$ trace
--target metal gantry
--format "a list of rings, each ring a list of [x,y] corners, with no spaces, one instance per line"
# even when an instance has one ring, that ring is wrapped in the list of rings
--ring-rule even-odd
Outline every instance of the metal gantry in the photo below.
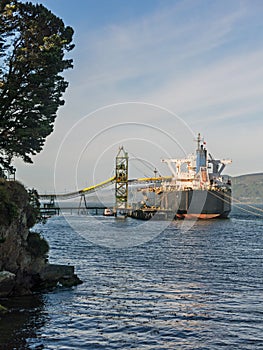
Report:
[[[124,211],[127,209],[128,197],[128,153],[124,150],[123,146],[119,148],[119,151],[116,157],[115,178],[116,176],[115,183],[115,208],[116,216],[119,209]]]

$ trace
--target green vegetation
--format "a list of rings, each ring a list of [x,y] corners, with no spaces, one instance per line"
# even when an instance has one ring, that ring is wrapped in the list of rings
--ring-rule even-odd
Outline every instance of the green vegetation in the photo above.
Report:
[[[12,192],[9,191],[9,187],[6,181],[4,180],[0,180],[0,226],[7,226],[11,224],[13,220],[17,217],[18,213],[18,208],[16,204],[13,200]],[[3,237],[1,237],[1,242],[4,243],[4,240],[5,241]]]
[[[0,304],[0,315],[8,312],[7,308],[6,308]]]
[[[30,294],[38,287],[45,286],[45,278],[35,278],[47,267],[52,267],[47,260],[47,255],[49,248],[48,242],[37,233],[28,231],[41,219],[39,198],[36,190],[26,190],[23,185],[15,180],[15,170],[11,163],[14,158],[20,158],[25,162],[32,163],[32,157],[42,150],[47,136],[52,132],[58,108],[64,104],[62,97],[68,85],[62,74],[66,70],[73,67],[72,60],[64,58],[66,54],[73,49],[72,39],[73,35],[73,28],[65,26],[62,20],[56,16],[42,5],[16,0],[0,0],[0,257],[0,271],[9,274],[9,280],[1,282],[1,296],[20,295]],[[75,275],[74,268],[65,281],[71,286],[81,282]],[[47,282],[55,286],[65,275],[50,273],[50,278]],[[0,305],[0,314],[6,312],[5,308]]]
[[[46,137],[52,132],[58,106],[65,104],[61,97],[68,85],[61,74],[65,70],[73,67],[71,59],[63,58],[67,52],[73,49],[72,41],[73,29],[65,26],[62,20],[56,16],[42,5],[29,3],[31,2],[22,3],[17,0],[1,0],[0,5],[0,165],[5,168],[12,169],[11,162],[14,157],[20,157],[26,162],[32,163],[31,157],[42,150]]]
[[[259,203],[263,203],[263,173],[258,173],[260,174],[254,174],[244,175],[232,178],[233,191],[233,195],[234,199],[236,199],[242,202]]]
[[[15,181],[7,181],[3,179],[0,179],[0,226],[1,230],[0,237],[0,248],[7,249],[8,243],[6,232],[8,231],[10,236],[10,228],[14,228],[15,232],[13,234],[18,236],[22,234],[41,220],[40,203],[38,199],[38,195],[36,190],[26,190],[23,185]],[[26,241],[23,246],[34,258],[45,258],[49,250],[49,246],[46,240],[37,233],[33,232],[28,232],[25,239]]]
[[[38,199],[38,195],[36,191],[32,190],[26,191],[23,185],[16,181],[7,181],[3,179],[0,179],[0,226],[9,226],[14,220],[18,219],[20,210],[21,211],[22,209],[25,213],[27,221],[27,227],[30,228],[34,226],[37,222],[41,221],[40,206]],[[5,239],[0,236],[0,243],[4,243]]]
[[[40,204],[38,192],[34,189],[28,189],[29,204],[27,207],[27,224],[29,228],[33,227],[37,222],[43,221],[40,210]]]
[[[30,232],[27,239],[28,247],[29,252],[34,256],[37,257],[41,257],[45,256],[48,252],[49,250],[49,246],[46,240],[39,235],[39,234],[34,232]]]

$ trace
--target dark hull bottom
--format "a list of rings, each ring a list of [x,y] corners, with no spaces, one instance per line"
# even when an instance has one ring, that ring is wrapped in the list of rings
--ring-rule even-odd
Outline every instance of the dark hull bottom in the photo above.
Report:
[[[197,190],[194,191],[191,190],[187,191],[173,191],[162,193],[161,196],[154,198],[158,208],[144,208],[131,211],[128,215],[134,218],[144,220],[154,219],[159,220],[186,219],[194,220],[199,219],[204,219],[227,218],[231,210],[231,190],[225,191],[219,190],[215,191]]]
[[[189,213],[185,214],[176,214],[176,217],[179,219],[190,219],[188,220],[202,219],[206,220],[208,219],[223,218],[227,218],[229,214],[230,213],[218,214],[201,214],[203,213],[197,214],[192,214]]]

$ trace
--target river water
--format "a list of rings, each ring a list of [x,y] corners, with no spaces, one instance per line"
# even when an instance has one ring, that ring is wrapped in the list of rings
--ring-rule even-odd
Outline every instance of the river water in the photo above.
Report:
[[[168,224],[152,221],[147,223],[130,219],[117,221],[113,218],[78,216],[53,217],[44,225],[36,225],[35,230],[39,232],[50,242],[50,262],[54,263],[75,265],[77,273],[84,283],[71,289],[59,287],[56,291],[27,297],[1,300],[2,304],[10,308],[10,312],[0,320],[0,349],[177,349],[252,349],[263,349],[263,217],[234,211],[228,220],[199,221],[186,227],[179,220]]]

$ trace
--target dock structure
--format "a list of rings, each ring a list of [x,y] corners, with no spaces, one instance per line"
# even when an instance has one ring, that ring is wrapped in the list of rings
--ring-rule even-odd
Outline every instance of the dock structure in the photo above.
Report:
[[[128,153],[124,150],[123,146],[121,147],[120,147],[119,151],[116,157],[115,176],[115,209],[114,211],[116,216],[118,216],[119,212],[122,211],[122,213],[126,214],[128,202]]]
[[[128,194],[130,185],[144,184],[159,183],[164,180],[168,180],[172,177],[157,177],[157,171],[154,172],[155,176],[149,177],[129,179],[128,173],[129,167],[129,157],[123,146],[119,148],[115,161],[115,175],[104,181],[99,183],[74,192],[63,193],[59,194],[54,193],[52,194],[40,194],[39,197],[41,201],[49,201],[43,203],[41,209],[41,213],[45,216],[59,215],[62,210],[77,210],[79,214],[90,212],[91,210],[95,211],[95,215],[101,213],[101,210],[109,209],[112,210],[116,217],[124,217],[128,216],[141,218],[145,217],[147,218],[153,216],[154,212],[158,211],[158,207],[154,210],[147,210],[139,208],[137,214],[128,203]],[[93,205],[87,202],[87,196],[110,185],[115,185],[115,204],[106,207],[103,204]],[[80,198],[79,205],[75,207],[71,206],[61,206],[56,203],[66,200],[74,199],[76,198]]]
[[[47,203],[43,203],[43,205],[40,209],[41,215],[45,217],[45,216],[47,217],[57,215],[61,214],[60,213],[60,209],[55,200],[56,198],[56,196],[54,195],[50,197],[50,201]]]
[[[210,153],[209,160],[206,144],[199,134],[196,140],[197,144],[197,148],[194,152],[183,158],[179,159],[175,158],[163,159],[162,162],[166,163],[171,172],[171,176],[164,177],[162,176],[156,177],[158,172],[155,168],[154,173],[154,177],[129,179],[128,174],[128,153],[120,146],[115,162],[115,175],[107,180],[75,192],[54,195],[57,201],[79,197],[84,201],[85,209],[88,209],[85,196],[105,187],[111,185],[115,185],[115,205],[113,211],[116,217],[123,218],[129,216],[143,220],[147,220],[152,218],[162,220],[169,220],[174,218],[183,219],[202,219],[227,218],[231,210],[231,202],[232,198],[231,181],[227,175],[222,175],[222,172],[227,164],[233,162],[229,159],[214,159]],[[140,191],[143,196],[143,200],[138,199],[134,196],[134,203],[128,203],[128,195],[129,185],[143,185],[139,188],[136,188],[137,192]],[[54,197],[48,195],[40,196],[40,198],[45,199],[49,196],[51,202],[43,209],[50,210],[57,210],[54,204]],[[106,208],[110,212],[112,208]]]

